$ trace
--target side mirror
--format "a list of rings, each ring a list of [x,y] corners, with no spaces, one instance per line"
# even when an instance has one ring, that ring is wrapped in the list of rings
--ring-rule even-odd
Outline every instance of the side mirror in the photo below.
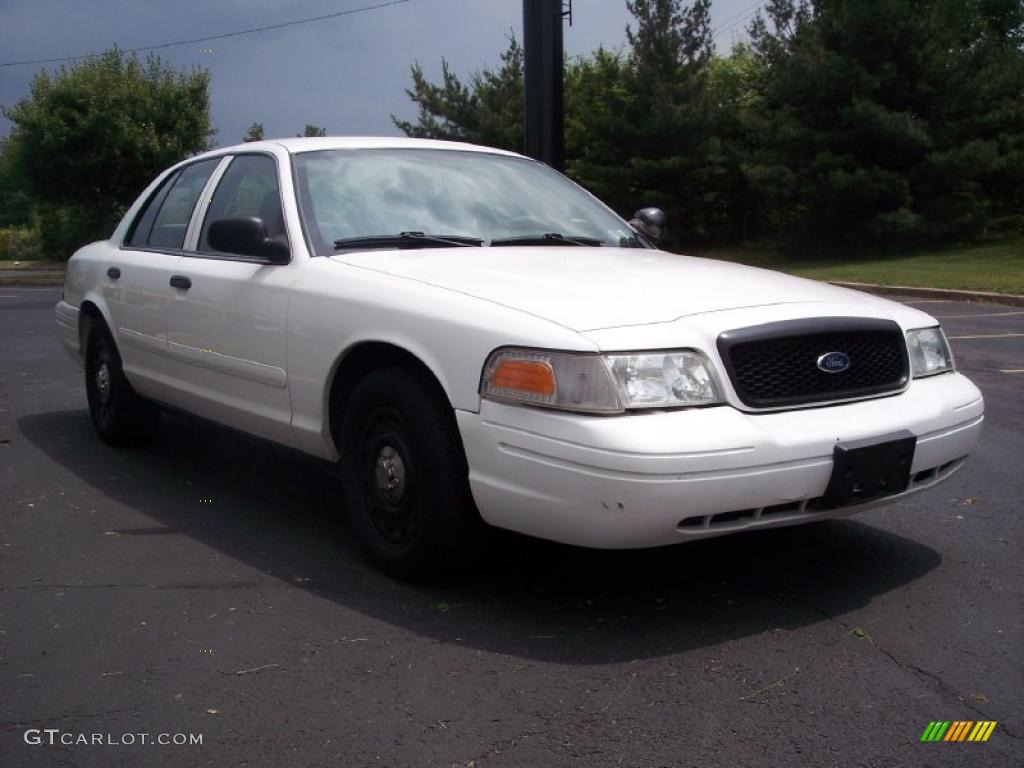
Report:
[[[222,218],[211,223],[207,237],[210,247],[217,251],[265,259],[272,263],[286,263],[290,257],[290,250],[286,244],[280,240],[269,238],[265,222],[257,217]]]
[[[662,238],[665,232],[667,221],[666,215],[661,209],[654,207],[647,207],[639,210],[634,214],[634,218],[629,221],[630,226],[643,235],[653,240],[658,240]]]

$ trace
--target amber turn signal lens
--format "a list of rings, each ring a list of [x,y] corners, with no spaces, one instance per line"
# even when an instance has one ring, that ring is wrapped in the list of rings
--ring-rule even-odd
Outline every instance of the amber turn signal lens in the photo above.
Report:
[[[532,393],[543,396],[552,396],[556,390],[554,374],[550,365],[545,362],[518,360],[504,360],[498,364],[491,376],[491,386]]]

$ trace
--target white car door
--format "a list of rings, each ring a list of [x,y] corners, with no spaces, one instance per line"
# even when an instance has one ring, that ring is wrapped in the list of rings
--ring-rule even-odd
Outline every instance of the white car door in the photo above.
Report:
[[[298,264],[295,259],[283,264],[244,255],[214,251],[207,242],[210,223],[221,218],[258,217],[266,223],[269,235],[284,242],[289,239],[283,211],[278,158],[273,154],[256,152],[235,155],[211,180],[203,194],[195,226],[189,235],[189,246],[175,269],[173,295],[167,311],[167,353],[172,366],[173,390],[168,396],[178,405],[194,413],[273,440],[289,442],[291,413],[286,365],[286,328],[289,288],[296,281]]]
[[[140,211],[119,247],[110,249],[110,263],[102,265],[103,294],[110,313],[124,368],[133,384],[144,394],[151,393],[154,382],[167,373],[166,340],[166,314],[172,291],[168,283],[183,250],[186,233],[201,192],[222,158],[214,158],[187,165],[171,173],[153,193]]]

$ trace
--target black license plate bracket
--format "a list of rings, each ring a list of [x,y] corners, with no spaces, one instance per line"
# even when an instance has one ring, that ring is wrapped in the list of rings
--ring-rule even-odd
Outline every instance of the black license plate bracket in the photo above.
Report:
[[[835,508],[860,504],[900,493],[908,489],[916,445],[916,435],[905,430],[881,437],[864,440],[838,443],[834,448],[832,474],[823,500],[826,507]]]

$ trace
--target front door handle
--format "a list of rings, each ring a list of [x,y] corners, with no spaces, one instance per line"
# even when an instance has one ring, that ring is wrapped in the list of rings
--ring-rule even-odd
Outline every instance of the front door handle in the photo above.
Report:
[[[190,289],[192,284],[191,280],[189,277],[181,275],[175,275],[170,278],[170,285],[175,288],[185,290]]]
[[[115,280],[119,279],[121,275],[121,270],[115,266],[110,266],[107,271],[107,275],[110,279]]]

